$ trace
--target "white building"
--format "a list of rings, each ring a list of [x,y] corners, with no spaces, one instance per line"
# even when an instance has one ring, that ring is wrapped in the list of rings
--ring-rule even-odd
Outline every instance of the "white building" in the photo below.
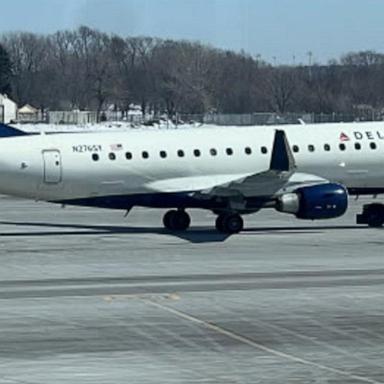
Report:
[[[17,117],[17,110],[18,108],[16,103],[10,99],[9,99],[7,95],[0,94],[0,122],[6,123],[7,124],[13,121],[16,121]]]
[[[25,123],[30,123],[37,122],[39,119],[39,110],[35,108],[29,104],[26,104],[18,110],[18,122]]]

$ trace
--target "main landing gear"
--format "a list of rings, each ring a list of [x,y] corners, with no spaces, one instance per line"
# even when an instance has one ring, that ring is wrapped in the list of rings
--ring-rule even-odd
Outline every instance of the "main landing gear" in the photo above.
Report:
[[[242,217],[238,213],[234,212],[224,212],[218,214],[216,221],[216,227],[219,232],[229,234],[233,234],[242,231],[244,224]],[[176,210],[170,210],[164,215],[163,220],[164,227],[172,231],[183,231],[189,228],[191,220],[189,214],[182,209]]]
[[[218,231],[223,233],[232,234],[240,232],[243,228],[244,227],[244,223],[242,217],[237,213],[220,213],[217,218],[216,221],[216,227]]]
[[[370,227],[382,227],[384,223],[384,205],[379,203],[373,203],[371,204],[367,204],[363,206],[363,213],[356,215],[356,224],[366,224]]]
[[[163,223],[165,227],[166,228],[170,230],[177,231],[182,231],[187,229],[190,225],[191,220],[189,215],[186,211],[179,209],[181,210],[171,210],[166,213],[163,218]]]

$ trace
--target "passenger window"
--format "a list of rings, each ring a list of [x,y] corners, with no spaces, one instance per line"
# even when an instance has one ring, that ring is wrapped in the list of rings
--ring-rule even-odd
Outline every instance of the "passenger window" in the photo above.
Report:
[[[97,153],[93,153],[95,154],[92,154],[92,160],[94,161],[98,161],[99,159],[99,155]]]
[[[184,157],[184,155],[185,155],[183,150],[178,150],[177,153],[178,157]]]
[[[324,150],[326,151],[330,151],[331,148],[329,144],[324,144]]]
[[[127,152],[126,151],[125,156],[127,160],[131,160],[132,158],[132,153],[131,152]]]
[[[371,142],[370,144],[370,148],[373,150],[377,149],[377,146],[375,142]]]
[[[200,157],[201,153],[199,149],[195,149],[193,152],[195,157]]]
[[[252,153],[252,149],[249,147],[245,147],[244,152],[245,150],[245,154],[250,155]]]
[[[167,156],[167,155],[166,151],[160,151],[160,157],[162,158],[166,158]]]
[[[110,160],[116,160],[116,154],[112,152],[108,154],[108,156]]]
[[[230,156],[233,155],[233,149],[231,148],[226,148],[226,154]]]
[[[293,145],[292,150],[293,148],[293,152],[298,153],[299,151],[299,147],[297,145]]]
[[[210,153],[212,156],[216,156],[217,154],[217,150],[213,148],[210,149]]]
[[[347,146],[343,143],[341,143],[339,144],[339,148],[341,151],[345,151],[346,147]]]
[[[308,145],[308,151],[310,152],[314,152],[315,150],[315,149],[314,145]]]
[[[263,154],[267,154],[268,151],[266,147],[264,146],[262,147],[261,148],[261,153]]]
[[[149,153],[147,151],[143,151],[142,153],[142,157],[145,159],[148,159],[149,157]]]
[[[356,150],[361,150],[361,144],[359,143],[355,143],[354,146]]]

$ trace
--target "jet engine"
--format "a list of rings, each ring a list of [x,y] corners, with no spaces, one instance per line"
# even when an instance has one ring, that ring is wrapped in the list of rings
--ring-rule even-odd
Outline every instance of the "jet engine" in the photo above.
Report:
[[[326,184],[321,184],[304,187],[299,188],[291,193],[287,193],[279,196],[276,206],[277,211],[293,214],[300,219],[308,219],[310,220],[335,218],[343,215],[346,211],[348,207],[348,193],[345,187],[339,184],[333,183],[324,183]]]

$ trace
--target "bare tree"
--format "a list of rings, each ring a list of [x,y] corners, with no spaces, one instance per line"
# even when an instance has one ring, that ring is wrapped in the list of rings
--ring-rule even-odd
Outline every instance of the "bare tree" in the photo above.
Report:
[[[46,68],[48,48],[47,41],[47,37],[42,36],[29,33],[16,33],[5,36],[2,41],[10,55],[12,61],[13,71],[13,87],[16,98],[20,103],[25,103],[31,100],[36,100],[36,104],[40,104],[45,102],[46,94],[41,93],[41,82],[47,74]],[[49,88],[51,79],[49,76],[45,78],[45,87]]]
[[[296,74],[290,67],[286,67],[282,66],[277,68],[270,68],[267,83],[267,92],[269,93],[270,101],[270,105],[273,111],[280,113],[285,113],[289,111],[289,108],[293,101],[297,87],[297,78]]]
[[[148,110],[162,112],[166,111],[171,117],[178,113],[203,113],[210,111],[229,113],[249,113],[258,111],[331,113],[336,112],[353,112],[362,106],[378,111],[384,108],[384,55],[373,51],[351,52],[326,65],[294,66],[273,66],[244,52],[225,51],[195,42],[166,40],[148,37],[123,37],[103,33],[97,30],[83,26],[73,31],[62,31],[46,36],[29,33],[8,33],[0,37],[0,42],[8,53],[12,68],[11,84],[14,96],[19,103],[30,103],[41,108],[78,109],[94,109],[99,114],[108,105],[127,111],[131,103],[140,104],[144,114]]]

